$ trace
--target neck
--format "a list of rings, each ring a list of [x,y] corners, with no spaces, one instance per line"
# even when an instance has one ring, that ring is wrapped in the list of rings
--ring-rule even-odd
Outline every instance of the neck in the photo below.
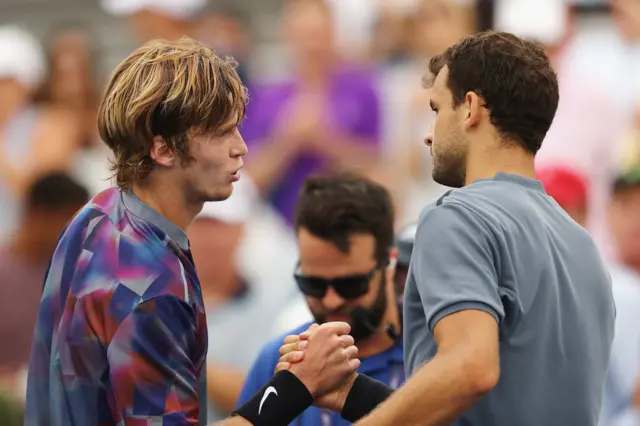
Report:
[[[365,358],[373,356],[383,352],[393,346],[396,342],[387,335],[386,329],[391,323],[395,328],[395,332],[399,335],[401,331],[401,326],[399,322],[399,316],[397,304],[395,302],[395,298],[393,298],[394,302],[390,302],[386,313],[380,325],[382,332],[376,333],[365,339],[356,343],[358,350],[358,356],[361,358]]]
[[[534,179],[536,178],[534,163],[534,156],[518,146],[506,148],[495,144],[496,148],[484,149],[480,152],[470,153],[468,162],[467,162],[465,186],[479,179],[490,179],[500,172],[510,174],[518,175]]]
[[[193,220],[202,209],[204,203],[200,203],[189,202],[183,192],[179,191],[175,186],[168,185],[152,184],[150,182],[146,184],[135,183],[132,188],[135,195],[145,204],[159,212],[159,213],[185,231]]]

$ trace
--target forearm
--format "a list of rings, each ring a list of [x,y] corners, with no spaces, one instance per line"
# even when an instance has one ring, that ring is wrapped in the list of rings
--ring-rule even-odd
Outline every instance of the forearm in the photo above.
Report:
[[[244,379],[244,374],[231,368],[223,367],[213,364],[209,364],[207,368],[208,374],[208,395],[212,403],[218,408],[225,413],[231,413],[234,409],[241,391]]]
[[[454,359],[436,356],[419,370],[410,380],[369,415],[355,424],[359,426],[391,426],[400,424],[404,426],[432,426],[447,425],[451,423],[478,400],[484,393],[480,382],[475,379],[469,380],[475,374],[467,375],[469,368],[462,362]]]

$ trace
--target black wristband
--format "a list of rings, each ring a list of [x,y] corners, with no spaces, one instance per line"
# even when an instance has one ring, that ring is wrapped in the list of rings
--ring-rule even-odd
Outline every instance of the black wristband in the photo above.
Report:
[[[360,419],[369,413],[388,398],[392,394],[393,389],[378,381],[370,378],[364,374],[359,374],[348,394],[341,413],[342,418],[352,423],[356,423]]]
[[[275,374],[269,382],[247,402],[232,413],[245,418],[255,426],[287,426],[292,422],[313,403],[313,397],[304,384],[291,372],[284,370]]]

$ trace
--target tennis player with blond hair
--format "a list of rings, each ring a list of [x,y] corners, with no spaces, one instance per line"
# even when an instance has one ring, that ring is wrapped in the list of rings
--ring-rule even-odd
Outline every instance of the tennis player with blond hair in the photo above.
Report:
[[[232,62],[221,59],[209,49],[191,39],[183,39],[177,42],[153,41],[137,49],[117,67],[112,76],[99,109],[98,123],[101,136],[113,152],[113,167],[117,186],[98,194],[71,221],[61,235],[48,269],[32,347],[28,379],[26,421],[27,426],[197,425],[206,423],[206,375],[207,331],[202,294],[185,231],[205,202],[226,200],[232,193],[247,148],[237,128],[244,116],[247,95]],[[278,373],[235,417],[222,423],[228,426],[254,424],[286,424],[311,404],[313,398],[336,387],[359,366],[347,323],[325,324],[311,339],[305,360],[287,372]]]

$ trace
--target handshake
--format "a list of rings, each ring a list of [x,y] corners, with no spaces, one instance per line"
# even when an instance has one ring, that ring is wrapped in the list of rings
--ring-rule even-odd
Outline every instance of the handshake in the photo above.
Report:
[[[355,423],[391,395],[392,389],[380,382],[356,373],[361,363],[357,358],[358,350],[354,345],[354,339],[348,334],[352,328],[345,322],[333,322],[320,325],[315,324],[301,334],[286,337],[280,349],[281,357],[271,380],[247,402],[236,410],[232,415],[243,417],[253,426],[280,426],[289,424],[312,404],[316,406],[338,412],[345,420]]]
[[[276,373],[283,370],[287,370],[293,374],[303,383],[314,398],[314,405],[337,412],[341,412],[348,394],[357,377],[356,371],[360,365],[360,361],[357,357],[358,350],[354,343],[353,337],[349,335],[350,329],[349,324],[342,322],[331,322],[321,325],[313,324],[308,330],[299,335],[292,335],[286,337],[280,349],[281,357],[276,367]]]

